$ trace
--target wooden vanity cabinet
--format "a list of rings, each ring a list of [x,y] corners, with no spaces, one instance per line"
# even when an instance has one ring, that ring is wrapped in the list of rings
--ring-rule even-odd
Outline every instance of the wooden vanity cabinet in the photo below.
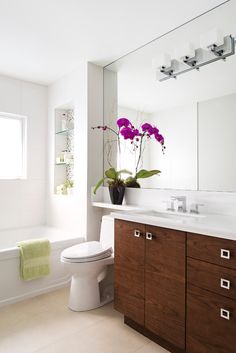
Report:
[[[236,241],[215,237],[189,233],[120,220],[115,220],[115,308],[124,314],[126,323],[158,343],[171,352],[204,353],[236,353]]]
[[[236,241],[188,233],[187,238],[187,306],[186,331],[186,348],[188,353],[236,353]]]
[[[184,351],[185,345],[185,255],[186,233],[178,231],[157,227],[149,226],[121,220],[115,220],[115,263],[114,267],[115,271],[115,309],[123,313],[125,317],[132,320],[144,329],[143,333],[147,335],[149,332],[163,340],[165,346],[168,347],[168,343],[174,347],[178,347],[180,351]]]
[[[145,225],[119,220],[115,220],[115,251],[114,274],[115,278],[114,291],[114,308],[122,313],[140,325],[144,325],[144,290],[145,286],[144,279],[145,253],[145,241],[144,237],[145,229]],[[136,231],[136,236],[134,235]]]
[[[152,240],[146,240],[145,263],[145,327],[163,339],[182,349],[185,349],[185,250],[186,236],[184,232],[151,226],[146,226],[146,233],[152,235]]]
[[[236,301],[192,285],[188,283],[187,306],[187,322],[186,329],[187,331],[186,342],[187,353],[236,353]],[[222,313],[221,310],[225,310]],[[225,318],[222,317],[224,314]]]

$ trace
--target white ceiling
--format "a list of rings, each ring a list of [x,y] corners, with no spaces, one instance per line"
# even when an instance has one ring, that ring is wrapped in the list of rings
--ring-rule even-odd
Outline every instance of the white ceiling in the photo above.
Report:
[[[118,105],[147,113],[155,112],[169,108],[206,100],[236,92],[236,55],[227,58],[226,62],[221,60],[203,67],[198,71],[194,70],[178,76],[176,80],[172,79],[162,82],[156,80],[155,73],[152,68],[152,59],[162,53],[169,53],[172,58],[178,58],[178,52],[182,44],[192,42],[196,48],[200,47],[200,36],[213,28],[218,28],[222,31],[224,35],[230,35],[236,36],[236,23],[235,19],[236,7],[236,1],[231,1],[188,24],[157,40],[117,61],[113,64],[108,66],[107,69],[118,72]]]
[[[222,0],[142,0],[0,0],[0,74],[7,75],[44,84],[48,84],[65,74],[73,70],[79,62],[84,60],[93,62],[103,66],[132,50],[190,19],[223,2]]]

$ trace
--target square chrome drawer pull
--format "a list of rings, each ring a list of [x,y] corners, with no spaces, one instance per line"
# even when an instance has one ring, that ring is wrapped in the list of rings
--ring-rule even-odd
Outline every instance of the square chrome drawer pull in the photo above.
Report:
[[[222,308],[220,310],[220,317],[227,320],[230,320],[230,311]]]
[[[230,259],[230,251],[225,249],[221,249],[221,258],[228,259]]]
[[[222,278],[221,277],[220,283],[220,287],[228,290],[230,289],[230,281],[226,279]]]
[[[134,233],[135,238],[136,237],[140,237],[141,235],[141,234],[140,230],[136,230],[135,228]]]
[[[153,238],[153,237],[152,233],[148,232],[146,232],[146,239],[148,240],[152,240]]]

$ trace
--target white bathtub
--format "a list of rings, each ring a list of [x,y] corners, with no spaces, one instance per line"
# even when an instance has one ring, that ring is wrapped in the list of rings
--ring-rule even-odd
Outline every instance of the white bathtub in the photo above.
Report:
[[[70,281],[70,277],[60,262],[60,254],[62,250],[68,247],[84,241],[84,238],[78,236],[77,234],[56,228],[44,226],[28,228],[23,228],[0,231],[0,306],[1,306],[15,302],[52,290],[65,285]],[[20,278],[20,265],[19,250],[16,245],[19,241],[36,238],[46,238],[50,240],[51,244],[51,274],[43,278],[30,281],[22,281]]]

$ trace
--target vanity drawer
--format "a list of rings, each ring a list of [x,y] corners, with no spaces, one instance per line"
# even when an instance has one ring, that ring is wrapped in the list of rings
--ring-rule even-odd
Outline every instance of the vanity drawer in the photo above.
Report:
[[[188,285],[187,298],[187,328],[186,345],[188,353],[236,353],[236,301],[207,291],[191,285]]]
[[[187,235],[187,256],[193,258],[198,259],[218,265],[234,269],[236,269],[236,241],[201,235],[189,233]]]
[[[225,296],[236,300],[236,270],[231,269],[194,259],[190,258],[187,258],[187,279],[188,283],[204,289],[210,290],[211,291]]]

